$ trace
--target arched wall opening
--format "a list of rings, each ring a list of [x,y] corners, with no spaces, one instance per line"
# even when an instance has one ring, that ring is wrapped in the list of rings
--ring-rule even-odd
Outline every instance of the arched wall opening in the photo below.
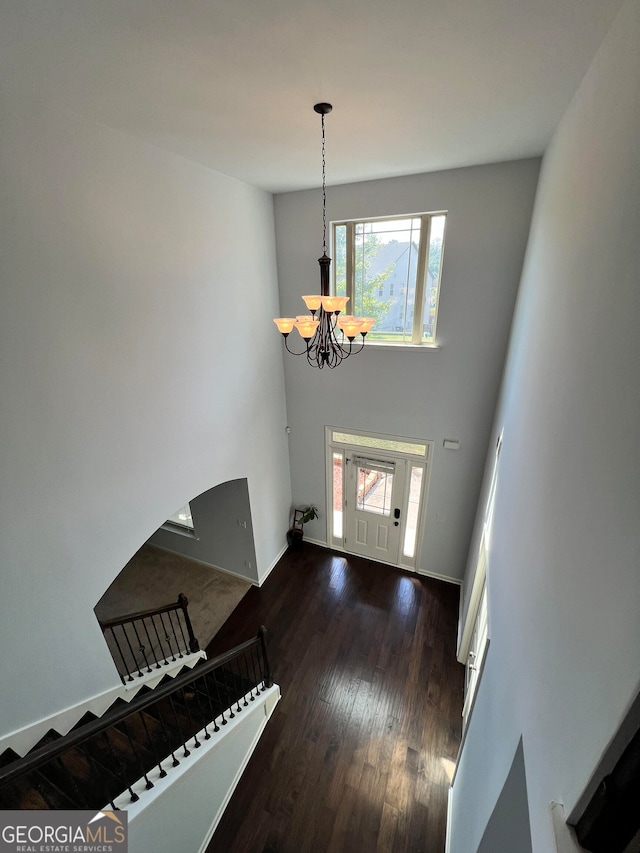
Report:
[[[122,625],[107,627],[113,620],[178,603],[179,595],[186,595],[189,601],[188,612],[200,650],[205,648],[252,584],[258,583],[247,479],[242,478],[217,485],[189,501],[193,527],[181,527],[165,521],[126,564],[95,605],[94,611],[103,628],[107,644],[121,678],[126,682],[178,659],[191,652],[183,610],[177,610]]]

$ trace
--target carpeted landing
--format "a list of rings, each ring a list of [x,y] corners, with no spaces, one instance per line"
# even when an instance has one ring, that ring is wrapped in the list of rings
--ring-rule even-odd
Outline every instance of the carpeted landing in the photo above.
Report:
[[[201,649],[205,648],[233,611],[250,587],[250,583],[237,577],[208,567],[181,556],[164,551],[146,543],[134,556],[124,568],[102,597],[94,609],[97,617],[102,621],[176,602],[179,594],[184,593],[189,600],[188,611]]]

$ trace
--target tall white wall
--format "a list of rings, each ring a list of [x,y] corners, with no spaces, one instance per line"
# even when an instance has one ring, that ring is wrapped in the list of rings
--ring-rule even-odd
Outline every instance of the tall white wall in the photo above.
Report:
[[[273,562],[285,542],[290,502],[282,356],[270,318],[278,313],[272,196],[39,100],[34,94],[3,89],[1,98],[0,203],[2,214],[0,257],[0,461],[0,645],[1,649],[0,735],[108,688],[118,679],[93,613],[94,604],[137,549],[177,507],[216,484],[240,478],[248,480],[258,576]]]
[[[640,1],[627,0],[560,125],[544,160],[494,436],[504,428],[488,573],[491,644],[453,789],[452,853],[469,853],[477,848],[522,735],[533,851],[543,853],[553,850],[549,801],[563,802],[568,815],[640,687],[640,452],[639,318],[640,314],[640,99]]]
[[[324,443],[324,425],[435,440],[421,570],[454,578],[462,577],[503,366],[515,298],[524,255],[539,166],[537,159],[486,166],[333,187],[327,189],[327,215],[333,220],[446,210],[448,214],[437,337],[441,351],[409,351],[369,348],[332,370],[310,368],[304,359],[285,355],[293,498],[297,505],[315,504],[322,510],[320,519],[305,526],[305,534],[326,541]],[[277,195],[275,201],[278,264],[282,317],[304,313],[302,294],[319,292],[318,258],[321,254],[321,196],[318,190]],[[444,437],[460,439],[461,449],[456,452],[442,450]],[[303,344],[294,331],[291,346]]]

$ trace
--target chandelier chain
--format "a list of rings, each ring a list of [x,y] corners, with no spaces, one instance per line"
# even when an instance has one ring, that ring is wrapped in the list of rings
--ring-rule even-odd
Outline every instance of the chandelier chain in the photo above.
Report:
[[[322,186],[323,208],[323,252],[325,256],[327,252],[326,235],[326,170],[325,147],[325,115],[321,114],[322,136]]]

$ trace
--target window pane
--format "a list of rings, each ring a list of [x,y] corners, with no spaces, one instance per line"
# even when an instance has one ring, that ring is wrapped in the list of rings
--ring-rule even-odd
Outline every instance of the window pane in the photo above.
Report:
[[[354,303],[352,309],[357,316],[376,317],[376,324],[368,336],[369,339],[402,342],[411,341],[420,233],[420,218],[355,223]]]
[[[332,431],[332,435],[333,441],[351,445],[369,447],[422,456],[426,456],[427,445],[423,444],[386,439],[378,437]]]
[[[362,466],[357,466],[357,510],[366,511],[385,516],[391,516],[391,501],[393,478],[393,473],[380,471]]]
[[[333,519],[333,537],[342,539],[343,535],[343,453],[339,452],[333,452]]]
[[[432,217],[431,222],[430,241],[428,253],[427,278],[425,289],[425,303],[422,341],[428,343],[435,343],[436,322],[442,262],[444,231],[446,217],[442,215]]]
[[[411,472],[406,525],[403,549],[403,555],[409,558],[413,558],[415,554],[416,539],[416,535],[418,527],[418,516],[423,478],[424,470],[422,466],[411,466]]]
[[[186,506],[182,507],[175,513],[169,517],[168,521],[172,523],[191,530],[194,529],[191,512],[189,503]]]
[[[346,225],[337,225],[334,230],[334,263],[335,285],[335,294],[339,296],[343,296],[347,295],[346,280]]]

